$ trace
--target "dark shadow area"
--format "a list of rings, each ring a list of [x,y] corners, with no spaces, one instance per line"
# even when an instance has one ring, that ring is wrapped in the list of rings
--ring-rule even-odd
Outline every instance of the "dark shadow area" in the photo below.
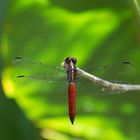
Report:
[[[51,3],[55,6],[56,6],[67,9],[74,12],[82,12],[91,10],[95,9],[93,10],[99,9],[97,10],[102,9],[111,9],[111,10],[120,12],[126,10],[124,9],[128,9],[128,1],[124,0],[113,1],[112,3],[112,0],[93,0],[95,1],[91,0],[79,0],[77,1],[73,0],[69,1],[63,0],[52,0]]]

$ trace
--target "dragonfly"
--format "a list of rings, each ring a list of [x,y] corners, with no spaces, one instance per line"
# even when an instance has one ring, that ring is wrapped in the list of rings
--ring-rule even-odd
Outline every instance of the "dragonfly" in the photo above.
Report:
[[[67,75],[67,79],[69,84],[68,89],[68,99],[69,113],[69,117],[71,121],[72,125],[74,122],[75,115],[76,109],[76,81],[77,73],[76,64],[77,62],[76,58],[72,57],[67,57],[64,61],[64,68],[66,69]]]
[[[62,77],[64,76],[65,80],[66,78],[68,82],[68,112],[71,123],[72,124],[74,124],[74,122],[76,114],[76,84],[78,80],[78,75],[77,68],[76,63],[77,65],[77,59],[74,57],[72,56],[65,58],[62,64],[62,67],[45,66],[45,70],[46,70],[48,74],[45,77],[46,73],[43,74],[43,76],[38,76],[40,75],[35,76],[19,75],[18,74],[17,78],[29,78],[45,80],[51,80],[49,81],[57,80],[57,77],[56,79],[52,77],[48,78],[50,74],[50,77],[52,74],[49,73],[49,69],[53,70],[53,73],[59,77],[60,76],[61,78],[61,76],[56,74],[57,71],[61,71],[61,73],[66,73]],[[30,66],[30,63],[37,65],[42,65],[42,63],[32,60],[20,57],[17,57],[13,59],[12,63],[17,65],[21,65],[22,67],[22,64],[30,62],[29,63]],[[124,65],[128,65],[131,63],[128,61],[124,61],[123,63]],[[105,65],[104,68],[109,68],[109,66],[107,65]]]

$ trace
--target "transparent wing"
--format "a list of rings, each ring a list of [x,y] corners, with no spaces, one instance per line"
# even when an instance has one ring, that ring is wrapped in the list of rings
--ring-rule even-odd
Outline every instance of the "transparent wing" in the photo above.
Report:
[[[17,68],[18,74],[16,75],[18,79],[19,78],[24,78],[40,80],[53,81],[55,80],[56,81],[64,79],[66,79],[66,74],[65,70],[61,67],[57,66],[53,66],[45,64],[43,64],[40,62],[38,62],[34,60],[26,58],[18,57],[17,57],[12,60],[12,64]]]
[[[11,76],[18,87],[18,89],[28,90],[32,90],[29,92],[33,92],[34,94],[38,94],[44,96],[50,96],[51,99],[55,95],[57,99],[57,97],[63,99],[64,99],[67,94],[67,86],[68,84],[65,70],[63,68],[55,66],[44,64],[31,59],[25,58],[17,57],[12,60],[12,64],[14,67],[13,71]],[[50,93],[55,93],[54,95],[52,94]]]
[[[102,79],[115,83],[122,84],[131,84],[133,75],[134,75],[135,71],[134,64],[131,63],[133,62],[128,61],[125,61],[111,65],[105,65],[101,67],[96,67],[92,69],[87,69],[89,70],[85,71],[91,74],[95,75]],[[115,94],[119,94],[123,92],[121,91],[112,91],[108,89],[104,88],[103,87],[88,80],[81,78],[83,77],[79,77],[81,76],[77,77],[77,86],[80,85],[81,85],[80,88],[84,88],[83,87],[85,88],[81,90],[84,91],[87,89],[87,92],[95,95],[102,95]],[[83,85],[85,86],[82,86]]]
[[[129,61],[123,61],[115,64],[109,65],[99,66],[91,68],[86,69],[84,70],[90,73],[100,77],[101,78],[112,81],[116,81],[125,82],[123,83],[127,82],[127,79],[128,81],[133,74],[134,76],[135,70],[135,68],[133,63]]]

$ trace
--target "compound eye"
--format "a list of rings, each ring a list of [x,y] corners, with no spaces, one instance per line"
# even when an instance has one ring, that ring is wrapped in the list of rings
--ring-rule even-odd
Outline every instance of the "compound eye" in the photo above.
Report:
[[[70,63],[70,57],[68,57],[64,60],[66,63]]]
[[[73,57],[71,58],[73,59],[71,59],[74,64],[78,63],[77,62],[77,59]]]

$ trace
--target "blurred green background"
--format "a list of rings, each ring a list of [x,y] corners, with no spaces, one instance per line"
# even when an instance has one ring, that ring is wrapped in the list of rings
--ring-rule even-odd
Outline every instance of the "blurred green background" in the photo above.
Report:
[[[34,71],[41,70],[40,66],[33,67],[29,63],[28,70],[18,69],[11,64],[12,59],[17,56],[27,58],[44,63],[55,65],[59,65],[68,56],[76,56],[79,68],[89,68],[99,66],[103,66],[107,64],[117,64],[122,61],[133,61],[133,70],[129,72],[130,68],[122,74],[118,73],[124,71],[120,68],[116,71],[99,72],[95,70],[95,74],[108,80],[118,80],[127,81],[131,83],[140,84],[139,74],[140,68],[140,38],[139,1],[131,0],[105,0],[80,0],[76,1],[60,0],[0,0],[0,35],[1,39],[0,54],[0,88],[0,140],[87,140],[140,140],[140,96],[139,92],[132,92],[112,94],[97,94],[100,92],[93,83],[84,82],[79,85],[77,81],[77,113],[74,125],[71,125],[67,112],[67,82],[59,82],[54,83],[35,80],[16,79],[16,75],[32,70]]]

